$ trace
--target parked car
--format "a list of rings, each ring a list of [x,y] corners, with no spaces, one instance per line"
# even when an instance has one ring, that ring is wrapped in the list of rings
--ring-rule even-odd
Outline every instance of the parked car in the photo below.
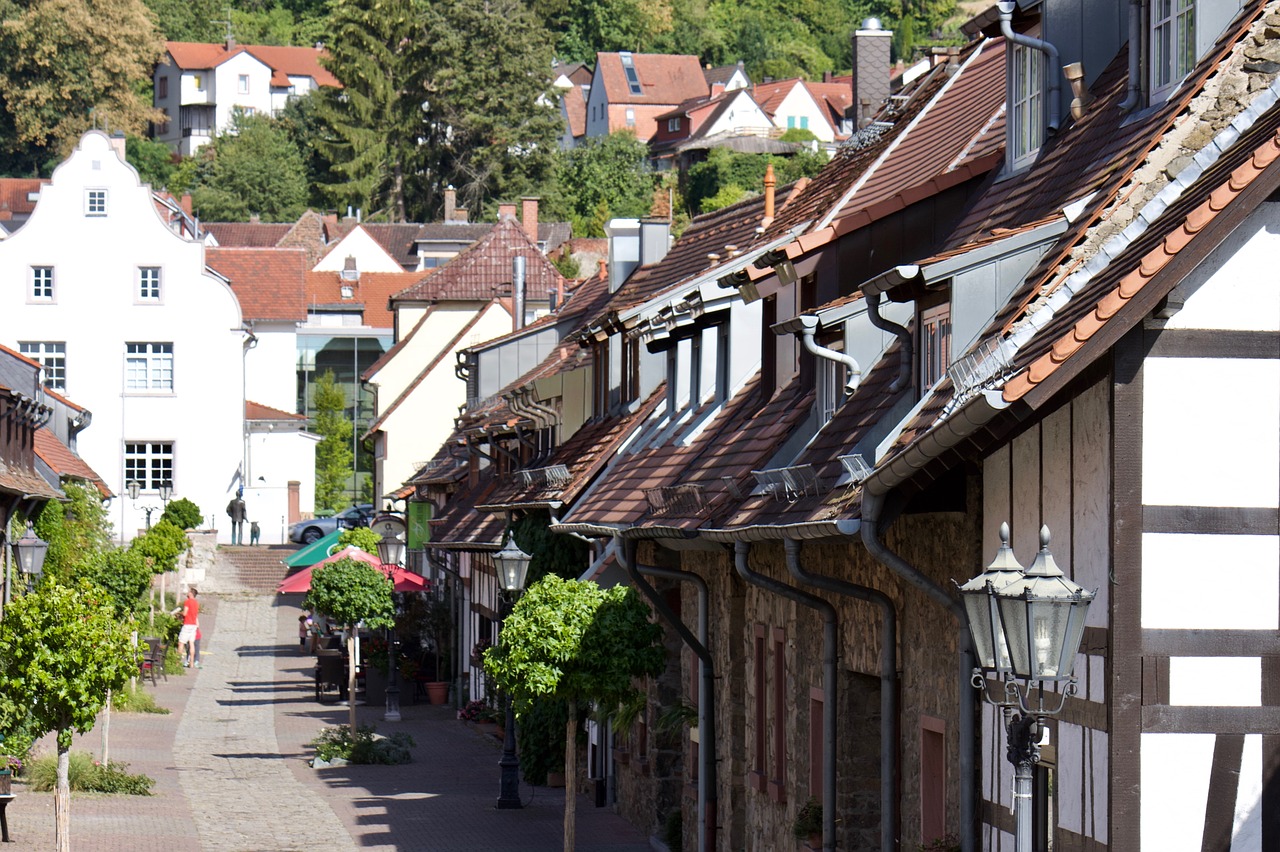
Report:
[[[316,518],[300,521],[292,525],[289,530],[289,539],[294,542],[309,544],[338,529],[351,529],[368,525],[376,513],[373,504],[359,504],[342,511],[332,517]]]

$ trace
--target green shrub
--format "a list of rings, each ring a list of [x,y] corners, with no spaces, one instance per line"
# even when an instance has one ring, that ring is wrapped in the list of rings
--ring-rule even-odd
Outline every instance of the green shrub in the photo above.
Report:
[[[549,772],[563,771],[565,759],[565,740],[568,717],[568,706],[565,700],[552,698],[538,698],[520,708],[518,723],[521,773],[527,783],[534,785],[544,785]]]
[[[340,758],[354,764],[375,764],[392,765],[412,762],[412,756],[409,750],[416,745],[412,737],[405,732],[398,732],[388,737],[377,737],[372,726],[360,726],[353,737],[348,726],[338,726],[322,730],[310,743],[316,750],[316,758],[328,762]]]
[[[140,688],[135,687],[134,689],[125,688],[112,693],[112,708],[118,712],[133,713],[170,714],[170,709],[156,705],[154,695]]]
[[[352,545],[373,555],[378,556],[378,544],[382,541],[381,536],[372,529],[367,527],[356,527],[358,528],[344,530],[339,534],[338,543],[341,548]]]
[[[129,773],[127,769],[128,764],[111,761],[105,766],[94,760],[90,752],[70,751],[68,775],[71,790],[79,792],[117,793],[148,796],[155,781],[148,776]],[[25,775],[32,790],[39,792],[53,791],[57,783],[57,755],[44,755],[27,764]]]
[[[200,507],[192,501],[186,498],[170,501],[160,519],[169,521],[184,530],[194,529],[200,526],[204,520]]]
[[[947,834],[943,836],[935,839],[926,844],[919,844],[917,847],[918,852],[959,852],[961,845],[958,838],[952,834]]]
[[[821,834],[823,829],[823,812],[822,805],[816,798],[811,796],[803,805],[797,813],[793,827],[793,835],[799,839],[804,839],[814,834]]]

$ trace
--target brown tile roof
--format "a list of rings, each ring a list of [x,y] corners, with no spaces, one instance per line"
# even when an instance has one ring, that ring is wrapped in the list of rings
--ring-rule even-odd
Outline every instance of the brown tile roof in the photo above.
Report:
[[[39,178],[0,178],[0,220],[16,216],[27,216],[35,209],[35,202],[29,200],[30,194],[38,191],[50,180]]]
[[[303,415],[274,408],[257,402],[246,400],[245,405],[245,419],[257,421],[305,421],[309,418]]]
[[[561,99],[565,112],[569,133],[574,138],[582,137],[586,133],[587,113],[587,100],[580,87],[562,93]]]
[[[209,44],[169,41],[164,44],[176,67],[186,70],[210,69],[241,53],[248,53],[273,70],[272,86],[288,86],[287,78],[278,75],[311,77],[320,86],[342,86],[337,78],[320,64],[321,57],[327,55],[324,50],[311,47],[294,47],[247,45],[236,45],[229,51],[224,43]]]
[[[306,298],[309,311],[361,311],[365,326],[390,329],[394,326],[394,315],[389,306],[392,296],[414,283],[434,277],[431,272],[415,272],[383,273],[361,272],[358,281],[344,281],[338,271],[310,271],[305,273]],[[343,285],[354,287],[353,297],[347,300],[342,297]]]
[[[336,248],[337,242],[359,227],[398,263],[408,270],[416,270],[418,263],[417,249],[415,241],[423,226],[417,223],[382,223],[360,222],[344,219],[335,224],[330,230],[329,235],[332,246]]]
[[[307,253],[301,249],[259,248],[210,248],[205,249],[206,265],[227,278],[241,305],[242,316],[246,320],[303,322],[307,319],[306,300],[304,287],[309,261]]]
[[[706,93],[708,88],[698,57],[690,55],[675,55],[632,53],[632,60],[643,92],[638,95],[632,94],[624,72],[620,53],[597,53],[597,74],[603,83],[608,102],[613,104],[674,105]]]
[[[212,235],[220,247],[254,247],[258,248],[275,247],[284,236],[295,226],[291,223],[250,223],[230,222],[226,223],[208,222],[201,222],[201,229]]]
[[[54,433],[46,428],[41,428],[36,431],[34,439],[34,449],[37,456],[45,464],[60,478],[73,479],[93,484],[104,498],[112,495],[104,480],[82,459],[58,439]]]
[[[475,510],[475,506],[486,501],[488,496],[498,485],[492,477],[487,477],[475,488],[463,486],[454,493],[443,510],[429,522],[430,540],[425,546],[452,546],[460,549],[497,550],[501,546],[506,527],[505,517]]]
[[[511,296],[512,260],[517,255],[526,257],[526,298],[537,301],[547,301],[550,292],[564,287],[564,279],[551,263],[542,255],[515,219],[507,218],[496,224],[481,238],[428,277],[418,273],[418,280],[394,293],[397,300],[485,300]]]

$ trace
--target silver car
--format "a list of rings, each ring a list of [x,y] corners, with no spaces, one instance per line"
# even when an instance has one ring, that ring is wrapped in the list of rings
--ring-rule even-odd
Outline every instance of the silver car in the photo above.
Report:
[[[289,528],[289,541],[306,544],[310,544],[338,529],[351,529],[368,525],[376,513],[372,504],[358,504],[331,517],[310,519],[297,522]]]

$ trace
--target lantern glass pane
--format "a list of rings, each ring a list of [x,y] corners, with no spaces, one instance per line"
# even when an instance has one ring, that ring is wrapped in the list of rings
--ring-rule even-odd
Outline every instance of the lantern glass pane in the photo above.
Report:
[[[1031,659],[1033,643],[1028,632],[1028,624],[1027,601],[1022,597],[1011,597],[999,596],[997,600],[1004,634],[1007,640],[1011,666],[1015,675],[1022,678],[1028,677],[1031,670]]]
[[[976,659],[979,667],[988,670],[995,668],[992,631],[992,615],[990,605],[990,597],[985,591],[979,592],[967,592],[963,595]]]
[[[1029,631],[1032,638],[1030,679],[1056,679],[1069,676],[1069,671],[1073,666],[1074,654],[1071,662],[1066,665],[1067,672],[1063,673],[1063,647],[1071,607],[1069,602],[1058,599],[1032,600],[1028,607],[1031,622]]]

